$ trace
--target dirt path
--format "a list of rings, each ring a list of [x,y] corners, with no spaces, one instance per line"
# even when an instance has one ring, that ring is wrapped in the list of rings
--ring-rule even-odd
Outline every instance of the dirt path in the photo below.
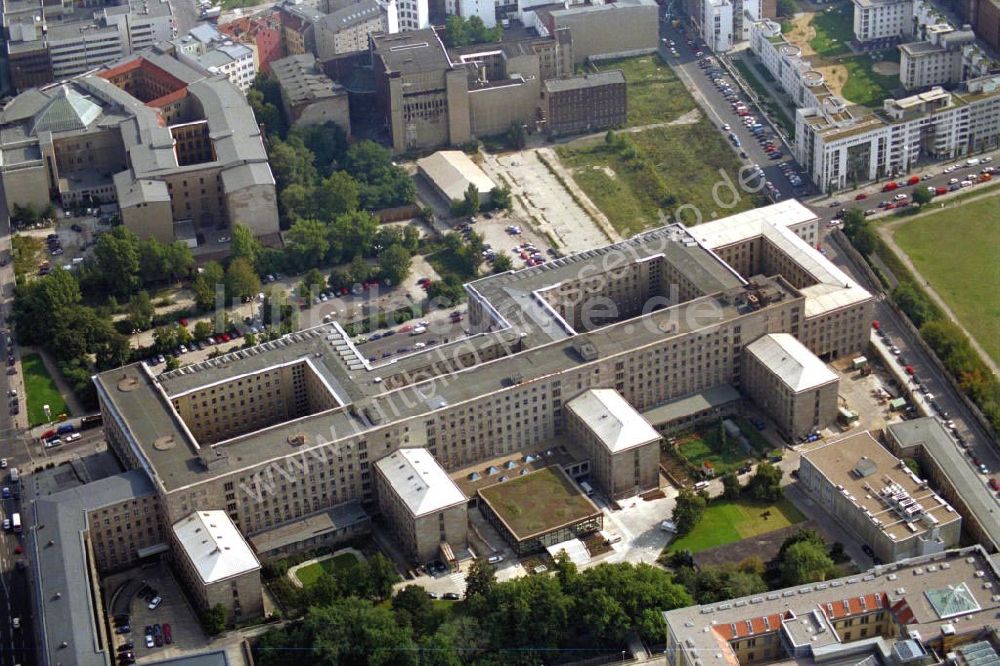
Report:
[[[906,253],[898,245],[894,239],[894,232],[903,225],[920,218],[940,211],[942,207],[934,207],[911,217],[904,218],[876,226],[877,232],[907,268],[922,284],[924,290],[935,304],[943,311],[949,320],[965,333],[973,347],[994,375],[1000,375],[1000,368],[986,352],[945,301],[922,275]],[[995,192],[965,199],[958,203],[945,204],[943,208],[952,208],[959,205],[991,197],[997,198],[1000,205],[1000,193]]]
[[[815,13],[805,12],[796,15],[790,22],[793,28],[790,32],[785,35],[786,39],[800,48],[802,56],[806,56],[815,55],[815,50],[810,46],[810,42],[816,35],[816,30],[810,25]]]
[[[829,65],[831,66],[817,67],[815,69],[823,74],[825,82],[831,93],[837,96],[842,96],[842,88],[846,83],[849,75],[846,67],[839,65]]]
[[[654,123],[615,130],[617,134],[634,134],[649,130],[672,126],[691,125],[696,124],[703,116],[701,109],[697,108],[683,114],[674,120],[666,122]],[[568,141],[564,144],[575,147],[584,147],[591,146],[604,141],[606,135],[606,131],[579,136]]]

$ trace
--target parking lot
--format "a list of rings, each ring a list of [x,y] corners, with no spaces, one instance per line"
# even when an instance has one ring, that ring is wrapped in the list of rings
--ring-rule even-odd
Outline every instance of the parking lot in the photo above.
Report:
[[[124,635],[115,634],[115,647],[116,651],[130,639],[134,644],[134,655],[139,663],[176,657],[197,649],[203,649],[209,642],[203,633],[196,614],[183,594],[181,586],[164,563],[135,568],[107,577],[103,582],[106,599],[126,581],[137,580],[154,588],[163,600],[155,610],[148,609],[148,602],[140,596],[134,596],[128,604],[131,633]],[[170,645],[146,647],[145,627],[158,625],[162,626],[169,623],[172,640]],[[120,600],[116,603],[116,608],[123,608],[124,602]]]
[[[532,218],[540,233],[545,235],[549,246],[554,239],[558,244],[558,250],[566,254],[588,250],[610,244],[607,236],[598,226],[587,211],[580,207],[569,192],[539,159],[537,150],[528,150],[511,154],[487,156],[483,167],[494,179],[508,181],[515,202],[526,208],[526,214]],[[547,159],[553,165],[558,163],[556,156],[550,150]],[[531,224],[521,224],[525,232]],[[571,185],[571,179],[567,178],[566,183]],[[581,191],[576,198],[584,196]],[[538,243],[540,239],[536,238],[533,242]]]

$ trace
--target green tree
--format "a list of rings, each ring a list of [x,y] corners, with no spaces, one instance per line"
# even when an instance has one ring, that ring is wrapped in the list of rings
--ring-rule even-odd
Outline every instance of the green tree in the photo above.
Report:
[[[330,220],[339,215],[357,210],[359,203],[359,183],[345,171],[335,171],[314,189],[315,215],[320,218]]]
[[[723,486],[723,497],[727,499],[734,500],[740,497],[742,489],[738,476],[734,471],[729,471],[721,477],[721,479]]]
[[[898,284],[891,293],[892,299],[903,311],[918,328],[922,326],[927,322],[938,317],[936,309],[927,296],[911,283],[903,281]]]
[[[809,541],[802,541],[789,546],[780,558],[779,569],[783,583],[789,586],[798,585],[825,580],[833,569],[833,562],[828,554],[824,545]]]
[[[37,345],[47,344],[51,332],[66,309],[79,303],[81,299],[80,286],[71,272],[58,268],[40,279],[16,285],[14,292],[15,297],[13,305],[14,321],[18,339],[22,344]]]
[[[162,353],[166,353],[171,351],[179,346],[177,328],[171,325],[160,326],[155,329],[153,333],[154,347]]]
[[[284,191],[289,185],[298,184],[311,187],[315,184],[318,176],[313,160],[313,155],[298,137],[292,137],[286,142],[279,139],[271,139],[268,154],[269,162],[279,191]]]
[[[416,585],[407,585],[393,597],[391,605],[393,610],[400,625],[408,626],[412,629],[415,636],[420,637],[430,635],[436,631],[443,618],[436,610],[427,592],[423,587]]]
[[[388,598],[391,594],[393,585],[401,579],[392,560],[378,552],[368,560],[368,583],[371,596],[376,600],[382,600]]]
[[[496,274],[507,272],[513,269],[513,262],[509,255],[505,254],[497,254],[493,262],[493,272]]]
[[[313,154],[316,167],[325,175],[331,173],[334,166],[342,160],[347,148],[347,137],[343,129],[332,120],[320,125],[311,125],[293,128],[290,134],[299,136],[304,144]]]
[[[399,244],[394,244],[389,247],[379,255],[379,271],[381,276],[391,285],[398,285],[402,283],[410,273],[412,260],[409,251]]]
[[[207,340],[207,338],[211,337],[214,330],[214,328],[210,322],[202,320],[195,323],[193,333],[194,339],[200,342]]]
[[[917,187],[913,193],[913,203],[921,207],[933,200],[934,194],[925,187]]]
[[[465,594],[467,599],[471,599],[478,596],[484,599],[490,599],[497,588],[496,576],[495,568],[484,558],[478,558],[472,562],[466,575],[466,589]]]
[[[379,232],[378,219],[366,211],[354,211],[336,216],[328,227],[327,239],[329,244],[328,256],[335,262],[343,262],[359,253],[367,256],[373,254],[376,238]]]
[[[372,268],[364,258],[360,254],[356,254],[350,263],[348,270],[353,283],[364,283],[370,279],[372,272]]]
[[[221,265],[213,260],[205,264],[195,279],[192,286],[196,306],[203,311],[211,310],[215,306],[217,290],[223,287],[225,274]]]
[[[296,265],[301,268],[306,268],[319,265],[323,260],[329,248],[328,229],[321,221],[313,219],[300,219],[293,224],[286,235],[286,246],[294,253]]]
[[[677,529],[678,536],[682,536],[691,532],[698,523],[703,515],[707,504],[706,498],[701,493],[696,493],[688,488],[682,488],[678,495],[672,517]]]
[[[226,270],[225,277],[226,292],[229,297],[242,299],[254,296],[260,291],[261,282],[252,264],[246,258],[239,258],[232,261]]]
[[[506,139],[508,147],[514,150],[521,150],[525,148],[527,144],[527,136],[524,125],[519,122],[513,122],[507,132]]]
[[[313,294],[325,290],[326,286],[326,280],[322,273],[317,268],[311,268],[305,275],[299,287],[299,295],[306,298],[311,298]]]
[[[393,163],[392,154],[385,148],[369,140],[363,140],[350,147],[344,157],[344,168],[359,184],[359,205],[362,209],[371,210],[404,205],[412,203],[415,197],[415,185],[405,170]]]
[[[463,195],[464,199],[465,209],[469,215],[476,215],[480,210],[480,197],[478,189],[476,185],[471,182]]]
[[[466,45],[470,43],[470,38],[467,31],[465,22],[460,16],[454,15],[449,15],[446,20],[444,38],[445,44],[450,47],[457,47]]]
[[[511,193],[509,188],[505,186],[496,186],[490,190],[490,204],[493,209],[509,210],[512,204]]]
[[[234,224],[231,229],[231,233],[230,254],[233,259],[244,259],[249,262],[252,266],[256,266],[257,259],[261,249],[259,241],[254,237],[253,233],[246,225],[240,224]]]
[[[209,635],[217,635],[225,629],[228,619],[228,612],[225,607],[221,603],[202,613],[202,626]]]
[[[349,597],[336,600],[328,606],[311,608],[302,624],[305,632],[311,636],[312,658],[310,663],[381,666],[415,666],[418,662],[417,652],[410,633],[407,628],[397,624],[394,616],[389,609],[373,606],[370,601]]]
[[[180,367],[180,362],[178,358],[171,355],[168,355],[166,358],[165,368],[167,371],[174,370]]]
[[[342,590],[336,579],[324,570],[319,577],[305,590],[307,597],[307,603],[312,606],[326,606],[342,596]]]
[[[268,134],[278,137],[285,136],[287,129],[287,122],[282,112],[282,104],[278,82],[262,73],[256,78],[251,88],[247,93],[247,99],[259,125],[263,126]]]
[[[764,461],[758,464],[754,474],[748,483],[746,489],[749,496],[755,500],[771,502],[775,501],[782,496],[782,489],[780,484],[783,472],[780,468],[768,462]]]
[[[148,294],[145,290],[141,290],[136,294],[131,297],[127,307],[127,313],[130,323],[136,328],[144,330],[150,327],[153,317],[155,313],[155,309]]]
[[[136,291],[139,285],[140,259],[138,238],[124,226],[120,226],[100,236],[94,247],[93,259],[88,267],[88,273],[97,286],[105,292],[120,297],[127,297]]]

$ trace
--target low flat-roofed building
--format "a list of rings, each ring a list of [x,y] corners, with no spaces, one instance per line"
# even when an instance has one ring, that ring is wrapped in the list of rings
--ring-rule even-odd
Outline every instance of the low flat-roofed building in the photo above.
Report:
[[[591,459],[591,478],[604,493],[615,500],[659,487],[659,447],[660,435],[615,389],[590,389],[566,404],[568,434],[584,447]]]
[[[260,563],[250,546],[225,512],[220,510],[196,511],[172,525],[172,536],[176,545],[174,550],[180,573],[187,583],[189,592],[201,611],[210,609],[219,604],[226,608],[233,620],[240,621],[261,616],[263,612],[262,587],[260,577]]]
[[[348,502],[249,536],[248,540],[253,547],[258,557],[264,560],[280,557],[293,553],[332,545],[370,533],[371,519],[359,502]]]
[[[705,662],[705,654],[731,666],[765,663],[799,664],[834,663],[870,664],[929,663],[941,663],[940,658],[962,644],[976,643],[993,630],[1000,604],[996,591],[1000,578],[997,565],[980,545],[892,563],[836,579],[664,612],[668,666],[694,666]]]
[[[941,495],[953,505],[962,516],[965,530],[977,541],[995,550],[1000,548],[1000,522],[996,518],[997,500],[991,490],[977,474],[970,474],[967,454],[957,444],[954,438],[937,418],[925,417],[887,424],[885,431],[887,445],[898,457],[915,457]]]
[[[508,542],[519,557],[542,551],[552,545],[587,535],[603,528],[603,515],[600,510],[569,477],[561,467],[554,465],[537,471],[505,475],[494,485],[478,490],[478,505],[484,516]]]
[[[894,456],[868,432],[861,432],[836,440],[802,453],[799,470],[799,483],[845,530],[872,548],[876,556],[886,562],[939,552],[959,544],[962,520],[955,509],[909,469],[904,462]]]
[[[748,345],[743,375],[743,386],[750,398],[773,419],[778,429],[787,437],[792,439],[815,432],[832,422],[837,416],[839,380],[838,376],[791,334],[777,333],[765,335]]]
[[[624,126],[627,122],[627,107],[626,80],[622,70],[610,70],[560,79],[552,79],[545,81],[542,91],[542,105],[548,133],[556,135],[584,132],[597,132],[605,129]]]
[[[482,204],[490,202],[491,191],[495,185],[488,175],[462,151],[438,151],[427,157],[417,160],[418,170],[434,188],[437,193],[447,202],[462,201],[470,185],[475,186]]]
[[[455,548],[466,548],[468,527],[467,498],[425,448],[400,449],[375,463],[376,490],[379,506],[389,523],[397,542],[414,562],[422,563],[438,559],[448,562],[455,561]]]
[[[272,73],[279,86],[285,114],[293,126],[319,125],[328,122],[336,123],[349,136],[351,131],[349,102],[347,90],[324,73],[316,64],[316,57],[307,53],[274,60],[271,64]]]
[[[642,412],[643,418],[663,435],[706,421],[715,420],[734,412],[743,400],[740,394],[731,384],[721,384],[705,390],[684,396],[647,409]]]

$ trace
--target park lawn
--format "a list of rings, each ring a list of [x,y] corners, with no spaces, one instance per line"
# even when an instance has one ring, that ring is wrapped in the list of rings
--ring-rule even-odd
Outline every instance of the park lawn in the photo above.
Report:
[[[601,62],[598,66],[601,71],[621,69],[625,77],[627,86],[628,126],[640,126],[671,121],[696,108],[696,104],[684,85],[667,65],[656,54],[647,56],[628,58]]]
[[[308,587],[315,583],[323,573],[328,573],[335,576],[340,572],[350,567],[358,561],[356,556],[352,553],[341,553],[331,558],[322,561],[302,568],[296,571],[295,575],[300,581],[304,587]]]
[[[575,181],[622,235],[627,237],[654,226],[678,219],[689,225],[751,209],[758,203],[754,196],[738,190],[737,158],[719,131],[703,118],[695,123],[655,128],[627,135],[635,146],[641,161],[641,167],[604,144],[579,148],[561,147],[557,152],[564,165],[571,170]],[[669,203],[657,200],[656,192],[661,185],[670,199]],[[717,203],[712,194],[718,182],[720,197]],[[734,189],[730,189],[719,169],[724,171]],[[668,219],[660,219],[661,208]]]
[[[682,456],[692,464],[700,468],[705,460],[710,461],[717,475],[722,475],[743,465],[751,456],[735,441],[725,447],[720,446],[718,428],[717,424],[714,429],[706,429],[702,432],[696,432],[678,436],[678,449]]]
[[[895,231],[894,239],[913,262],[917,269],[949,305],[961,322],[995,362],[1000,363],[1000,301],[996,298],[1000,290],[1000,264],[996,261],[1000,253],[1000,192],[987,198],[953,207],[909,221]]]
[[[50,413],[53,420],[61,414],[68,413],[68,408],[54,381],[46,369],[41,358],[38,354],[29,354],[21,358],[21,364],[26,395],[29,424],[33,427],[47,422],[43,406],[47,404],[50,408]]]
[[[892,92],[899,84],[898,75],[894,76],[876,74],[872,69],[874,62],[869,55],[862,55],[841,61],[846,68],[849,76],[841,91],[843,96],[849,101],[872,108],[881,108],[884,99],[892,97]]]
[[[702,518],[692,532],[673,541],[669,546],[669,552],[689,550],[693,553],[774,531],[805,520],[802,514],[788,499],[783,498],[774,503],[760,503],[747,500],[717,500],[710,502]]]
[[[815,13],[810,24],[816,31],[815,37],[810,40],[810,45],[819,56],[827,58],[849,52],[849,43],[853,38],[853,6],[850,2],[833,5]]]

